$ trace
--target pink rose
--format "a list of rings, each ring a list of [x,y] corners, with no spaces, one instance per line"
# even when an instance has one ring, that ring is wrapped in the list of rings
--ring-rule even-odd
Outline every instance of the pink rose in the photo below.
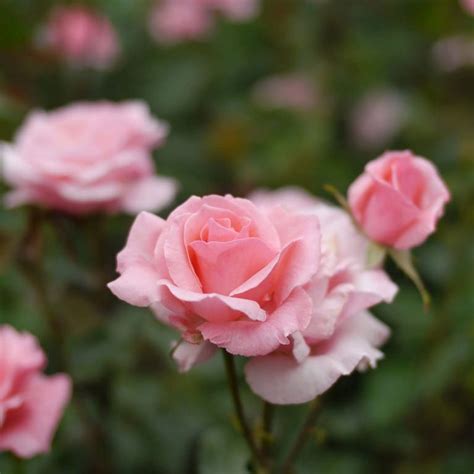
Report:
[[[213,26],[213,21],[212,14],[204,4],[202,0],[164,0],[156,4],[150,16],[149,26],[150,32],[155,39],[159,42],[172,44],[187,40],[196,40],[207,36]]]
[[[380,268],[367,268],[367,253],[369,242],[357,230],[346,212],[317,200],[300,190],[293,188],[288,188],[273,193],[263,192],[255,193],[252,198],[259,206],[267,209],[279,204],[291,209],[298,209],[301,214],[311,218],[317,217],[321,226],[322,259],[319,271],[305,288],[314,303],[309,326],[290,335],[292,343],[278,348],[267,356],[251,358],[245,369],[246,378],[253,391],[269,402],[277,404],[303,403],[312,400],[332,386],[340,376],[349,374],[357,368],[374,367],[383,354],[377,349],[387,338],[390,330],[366,311],[370,307],[382,301],[391,302],[398,289]]]
[[[178,352],[184,366],[191,366],[194,359],[203,361],[211,352],[206,342],[222,347],[232,354],[248,356],[265,355],[278,347],[290,343],[288,337],[296,331],[301,331],[308,325],[312,310],[311,300],[305,287],[319,268],[320,248],[320,236],[317,218],[276,208],[269,210],[259,209],[250,201],[229,196],[214,196],[192,197],[172,213],[166,221],[148,213],[140,213],[133,226],[126,245],[117,258],[120,277],[108,285],[115,295],[133,305],[154,307],[159,318],[180,330],[186,342]]]
[[[474,15],[474,0],[460,0],[460,3],[466,12],[472,15]]]
[[[175,192],[175,181],[155,176],[150,150],[162,144],[167,134],[167,126],[151,117],[146,106],[140,102],[127,102],[119,104],[99,102],[74,104],[52,112],[35,112],[30,115],[18,133],[13,145],[4,149],[3,158],[3,172],[6,181],[15,188],[6,198],[7,205],[35,204],[75,214],[103,211],[108,212],[124,211],[134,213],[144,210],[157,210],[170,202]]]
[[[220,12],[224,15],[235,21],[243,21],[252,18],[257,15],[259,4],[259,0],[200,0],[206,2],[212,8]]]
[[[46,359],[35,338],[29,334],[17,332],[9,326],[0,326],[0,451],[11,451],[20,457],[27,458],[46,452],[50,449],[51,441],[64,409],[70,398],[71,388],[71,379],[66,375],[60,374],[53,376],[45,376],[41,372],[46,363]]]
[[[253,97],[258,104],[266,108],[287,108],[302,111],[311,110],[316,105],[317,99],[317,93],[314,84],[304,76],[297,74],[287,74],[285,75],[277,75],[269,77],[257,83],[253,90]]]
[[[406,99],[399,93],[395,90],[385,89],[376,89],[371,91],[367,94],[357,103],[352,111],[350,119],[350,130],[354,143],[359,147],[363,149],[380,147],[387,143],[398,133],[404,122],[407,116],[408,110]]]
[[[422,243],[435,229],[437,221],[443,214],[445,204],[450,200],[449,191],[432,164],[425,159],[414,155],[409,151],[387,152],[377,159],[367,164],[364,172],[349,188],[349,202],[353,215],[369,238],[379,243],[399,249],[409,249]]]
[[[94,11],[82,6],[71,6],[69,7],[59,7],[53,10],[48,21],[40,35],[41,44],[63,58],[75,65],[98,68],[105,68],[111,65],[118,56],[120,48],[116,32],[108,19]]]

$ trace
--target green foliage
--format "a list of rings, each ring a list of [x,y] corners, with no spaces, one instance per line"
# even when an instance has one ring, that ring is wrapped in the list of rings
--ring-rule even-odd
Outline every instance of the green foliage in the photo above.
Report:
[[[474,244],[474,200],[473,65],[445,74],[436,69],[430,54],[435,40],[458,33],[474,39],[474,18],[467,15],[454,0],[357,0],[267,0],[258,19],[245,24],[221,23],[208,41],[163,48],[153,43],[146,31],[148,1],[103,0],[95,3],[108,13],[119,31],[124,51],[118,66],[108,72],[72,71],[37,54],[30,44],[53,1],[7,1],[0,2],[0,139],[9,141],[26,113],[34,107],[53,108],[74,100],[105,98],[115,100],[146,99],[155,115],[170,122],[172,132],[165,147],[155,154],[158,171],[177,178],[181,184],[180,201],[192,194],[227,193],[243,195],[256,188],[295,184],[330,198],[322,189],[328,182],[343,191],[367,163],[386,148],[410,148],[434,161],[449,184],[453,197],[436,235],[414,253],[415,263],[433,298],[430,314],[425,314],[415,289],[394,266],[389,268],[402,290],[393,305],[375,310],[394,332],[377,370],[343,379],[328,394],[315,436],[311,438],[298,466],[297,473],[335,473],[465,474],[474,470]],[[220,358],[185,375],[179,374],[169,359],[170,343],[177,335],[156,322],[147,311],[126,306],[110,295],[103,285],[114,278],[114,260],[132,220],[116,216],[105,221],[102,240],[96,241],[94,219],[43,225],[43,266],[32,278],[47,283],[47,299],[61,323],[62,334],[55,334],[43,318],[41,298],[16,254],[25,232],[26,210],[0,210],[0,321],[37,334],[50,358],[49,371],[68,370],[75,380],[75,402],[69,407],[50,454],[23,463],[27,474],[84,473],[245,474],[247,451],[233,423]],[[408,99],[408,118],[398,133],[384,145],[365,149],[355,146],[350,133],[350,113],[357,100],[375,87],[394,87]],[[264,110],[252,101],[251,88],[257,81],[272,74],[302,70],[318,86],[320,98],[312,111]],[[304,414],[304,407],[285,407],[278,410],[277,434],[283,437],[282,451],[288,446]],[[21,472],[15,460],[0,454],[0,473]],[[245,401],[250,414],[257,416],[257,402],[246,390]],[[63,239],[72,241],[77,259],[72,259]],[[57,346],[57,336],[64,339],[63,355]]]

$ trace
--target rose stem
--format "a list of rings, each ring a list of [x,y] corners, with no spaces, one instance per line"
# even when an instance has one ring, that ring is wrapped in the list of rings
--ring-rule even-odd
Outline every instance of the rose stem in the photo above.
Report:
[[[271,446],[273,441],[272,438],[272,428],[273,422],[274,406],[270,403],[265,400],[263,405],[262,426],[262,432],[261,447],[262,455],[267,462],[269,457],[270,451]]]
[[[314,399],[311,403],[304,423],[297,437],[284,462],[281,470],[282,474],[291,474],[293,465],[298,456],[305,444],[313,428],[313,426],[320,412],[321,406],[319,399]]]
[[[266,464],[256,443],[252,432],[246,420],[240,395],[237,378],[235,364],[234,356],[229,353],[224,348],[223,354],[229,387],[233,401],[234,407],[240,427],[241,431],[256,462],[261,468],[258,472],[261,474],[266,474]]]

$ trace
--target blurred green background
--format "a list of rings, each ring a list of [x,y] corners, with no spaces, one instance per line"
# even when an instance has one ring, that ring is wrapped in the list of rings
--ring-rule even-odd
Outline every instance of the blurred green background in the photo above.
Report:
[[[451,35],[462,36],[474,52],[474,19],[454,0],[266,0],[257,19],[237,24],[221,18],[210,39],[165,47],[155,44],[145,27],[151,3],[144,0],[104,0],[91,3],[108,15],[119,32],[123,53],[118,65],[106,72],[72,70],[37,53],[31,43],[54,2],[35,0],[2,0],[0,4],[0,139],[9,141],[31,108],[53,108],[81,99],[145,99],[154,114],[170,122],[172,132],[165,146],[156,153],[157,168],[162,174],[176,177],[182,185],[178,203],[192,194],[225,193],[244,195],[256,188],[295,184],[321,196],[323,184],[330,183],[344,191],[366,163],[386,149],[411,149],[435,162],[452,192],[452,200],[435,236],[415,252],[417,265],[435,300],[429,315],[424,314],[416,290],[393,268],[388,269],[402,288],[394,304],[374,311],[394,330],[384,350],[386,357],[377,370],[341,379],[325,398],[325,406],[296,471],[302,474],[324,473],[471,474],[474,467],[474,63],[444,68],[443,57],[452,53],[434,45]],[[50,357],[49,371],[68,370],[75,381],[75,401],[66,412],[51,453],[19,465],[0,453],[0,473],[83,473],[244,474],[248,451],[234,428],[220,357],[186,375],[178,374],[167,353],[176,334],[156,322],[148,311],[128,306],[109,295],[103,283],[113,279],[115,254],[122,246],[132,218],[122,216],[73,219],[48,214],[40,235],[29,236],[28,246],[41,249],[42,267],[33,269],[15,256],[20,242],[24,242],[28,211],[0,209],[0,321],[36,334]],[[305,110],[266,106],[255,100],[254,85],[271,75],[290,73],[303,74],[315,91],[315,105]],[[357,123],[370,117],[362,102],[387,90],[399,105],[390,131],[367,139],[357,134]],[[300,424],[306,407],[280,407],[275,430],[282,440],[276,451],[280,456]],[[260,406],[246,386],[244,394],[248,413],[257,416]],[[52,332],[43,315],[49,311],[60,330]],[[367,126],[369,131],[386,118],[380,113]],[[70,244],[79,258],[70,257]]]

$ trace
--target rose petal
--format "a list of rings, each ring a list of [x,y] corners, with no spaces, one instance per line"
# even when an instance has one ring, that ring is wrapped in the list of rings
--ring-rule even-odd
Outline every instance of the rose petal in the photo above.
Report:
[[[216,347],[208,342],[203,342],[199,344],[191,344],[185,341],[180,341],[173,352],[173,359],[177,364],[180,372],[187,372],[196,365],[202,364],[211,358],[216,352]]]
[[[290,354],[276,353],[263,357],[252,358],[245,368],[245,372],[247,381],[254,392],[268,402],[276,404],[292,404],[305,403],[313,399],[327,390],[343,375],[347,375],[354,371],[361,362],[368,362],[370,366],[375,367],[377,361],[384,356],[376,347],[380,345],[387,339],[389,332],[387,327],[365,311],[350,319],[340,326],[332,339],[327,343],[317,346],[316,352],[305,359],[303,363],[298,363]]]

